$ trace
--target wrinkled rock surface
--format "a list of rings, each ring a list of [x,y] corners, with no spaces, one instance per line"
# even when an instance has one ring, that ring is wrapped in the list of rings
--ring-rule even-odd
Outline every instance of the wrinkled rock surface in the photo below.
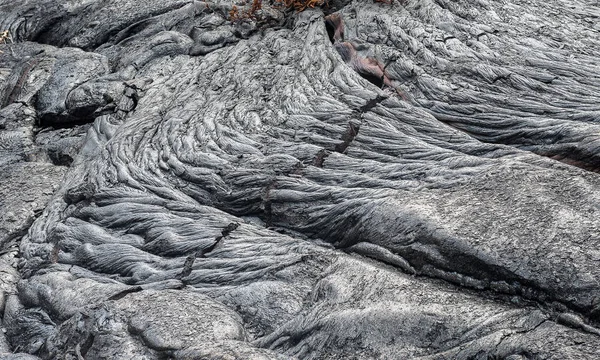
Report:
[[[0,29],[12,35],[0,45],[0,352],[5,359],[592,359],[600,358],[600,65],[600,7],[597,1],[583,0],[412,0],[385,2],[339,0],[298,14],[266,1],[252,19],[231,20],[232,5],[248,11],[243,2],[182,0],[68,0],[0,0]],[[325,19],[330,13],[342,19],[343,32],[333,34]]]

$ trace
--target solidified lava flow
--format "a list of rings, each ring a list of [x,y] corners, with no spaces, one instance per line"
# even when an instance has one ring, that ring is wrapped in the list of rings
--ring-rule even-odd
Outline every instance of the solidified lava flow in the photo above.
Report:
[[[590,0],[529,0],[283,1],[109,0],[0,0],[0,309],[2,316],[1,359],[599,359],[600,349],[600,4]]]

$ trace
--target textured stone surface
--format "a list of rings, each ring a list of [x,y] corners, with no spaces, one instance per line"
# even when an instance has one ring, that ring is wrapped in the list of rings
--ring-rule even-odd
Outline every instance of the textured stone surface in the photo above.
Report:
[[[600,112],[598,4],[591,1],[406,0],[401,2],[337,1],[297,14],[265,1],[255,19],[230,21],[231,2],[109,0],[105,1],[0,0],[0,30],[9,30],[13,41],[0,46],[0,191],[0,283],[4,338],[0,346],[7,358],[78,359],[412,359],[595,359],[600,357],[600,289],[598,263],[600,259]]]

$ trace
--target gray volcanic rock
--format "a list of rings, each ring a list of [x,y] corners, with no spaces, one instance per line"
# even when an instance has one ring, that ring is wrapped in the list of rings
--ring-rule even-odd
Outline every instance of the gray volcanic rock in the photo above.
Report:
[[[581,0],[556,1],[408,0],[400,2],[337,1],[298,13],[266,0],[252,18],[232,19],[233,4],[242,16],[252,5],[227,1],[92,1],[0,0],[0,28],[13,35],[0,48],[0,287],[4,339],[0,343],[4,358],[81,359],[484,359],[595,359],[600,357],[600,176],[600,114],[598,4]]]

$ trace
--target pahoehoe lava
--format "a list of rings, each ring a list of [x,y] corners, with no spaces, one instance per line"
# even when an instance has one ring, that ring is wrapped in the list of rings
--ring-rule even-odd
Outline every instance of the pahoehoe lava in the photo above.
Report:
[[[600,347],[600,4],[590,0],[408,0],[404,1],[336,0],[298,12],[277,1],[117,0],[0,0],[0,157],[0,358],[12,359],[599,359]]]

